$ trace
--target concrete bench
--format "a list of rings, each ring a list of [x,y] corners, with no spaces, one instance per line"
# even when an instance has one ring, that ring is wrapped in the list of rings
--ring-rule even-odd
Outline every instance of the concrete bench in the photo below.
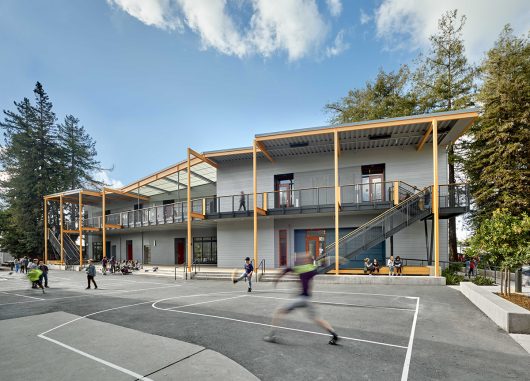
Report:
[[[494,294],[487,289],[469,282],[460,282],[460,288],[461,292],[501,328],[510,333],[530,334],[530,311],[525,309]]]

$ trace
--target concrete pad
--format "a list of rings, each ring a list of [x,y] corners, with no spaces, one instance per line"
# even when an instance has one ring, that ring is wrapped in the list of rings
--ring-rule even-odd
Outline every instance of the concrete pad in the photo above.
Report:
[[[515,333],[530,334],[530,311],[527,310],[498,296],[488,290],[469,282],[462,282],[460,285],[460,291],[499,326],[506,331],[510,333]]]
[[[530,335],[522,334],[510,334],[511,337],[517,342],[530,354]]]
[[[248,371],[242,368],[239,364],[216,352],[211,350],[206,349],[189,358],[179,362],[148,377],[155,381],[162,380],[173,380],[178,379],[189,380],[193,379],[198,380],[220,380],[245,381],[260,380]]]

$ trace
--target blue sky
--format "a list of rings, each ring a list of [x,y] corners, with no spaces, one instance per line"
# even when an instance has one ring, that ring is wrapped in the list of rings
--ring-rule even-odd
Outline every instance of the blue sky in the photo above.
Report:
[[[186,146],[202,151],[250,145],[255,133],[314,126],[326,124],[329,117],[323,110],[325,104],[336,100],[375,75],[379,67],[390,71],[409,61],[427,46],[428,35],[435,29],[437,19],[444,10],[459,6],[457,0],[443,2],[414,0],[349,1],[331,0],[234,1],[212,0],[70,0],[58,1],[2,0],[0,4],[0,109],[13,109],[13,101],[32,96],[35,81],[41,81],[51,98],[60,120],[69,112],[78,118],[96,141],[100,160],[105,167],[115,167],[108,177],[126,184],[185,158]],[[504,23],[511,22],[519,34],[529,30],[530,12],[524,1],[509,0],[501,7],[494,1],[469,1],[459,9],[468,15],[466,46],[472,60],[480,60],[482,52],[490,46]]]

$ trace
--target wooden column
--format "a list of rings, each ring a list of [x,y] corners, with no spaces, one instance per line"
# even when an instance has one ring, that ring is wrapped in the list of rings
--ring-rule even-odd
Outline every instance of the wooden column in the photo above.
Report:
[[[80,262],[80,266],[82,266],[83,260],[83,237],[82,233],[83,215],[82,210],[83,206],[82,201],[82,191],[80,191],[79,196],[79,244]]]
[[[257,157],[256,142],[254,139],[253,144],[253,245],[254,267],[258,266],[258,230],[257,197]]]
[[[187,255],[188,271],[191,272],[192,258],[192,233],[191,228],[192,230],[191,211],[191,183],[190,185],[191,180],[190,157],[190,150],[188,147],[187,154]]]
[[[439,249],[440,242],[439,231],[439,184],[438,161],[438,144],[437,125],[437,121],[435,118],[432,122],[433,150],[433,186],[432,197],[434,229],[434,245],[435,267],[435,276],[440,276]]]
[[[339,146],[338,133],[335,129],[334,134],[334,164],[335,186],[335,274],[339,276],[339,202],[340,190],[339,183],[338,160],[340,147]]]
[[[60,195],[60,244],[61,250],[60,257],[61,265],[65,264],[64,263],[64,247],[63,228],[63,197],[64,196]]]
[[[103,188],[102,195],[102,239],[103,257],[106,258],[106,190],[107,189]]]
[[[43,219],[44,225],[44,261],[47,265],[48,261],[48,221],[47,204],[47,200],[48,199],[44,198],[44,221]]]

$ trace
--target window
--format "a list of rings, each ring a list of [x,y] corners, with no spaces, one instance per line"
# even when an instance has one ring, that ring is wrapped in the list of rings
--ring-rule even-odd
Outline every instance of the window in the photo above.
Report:
[[[193,257],[196,262],[203,264],[217,264],[217,237],[193,237]]]
[[[92,247],[92,259],[97,262],[101,261],[103,254],[103,249],[102,242],[93,242]]]
[[[293,198],[292,191],[294,187],[294,175],[292,174],[274,175],[275,195],[275,206],[278,208],[292,207],[292,200]]]

